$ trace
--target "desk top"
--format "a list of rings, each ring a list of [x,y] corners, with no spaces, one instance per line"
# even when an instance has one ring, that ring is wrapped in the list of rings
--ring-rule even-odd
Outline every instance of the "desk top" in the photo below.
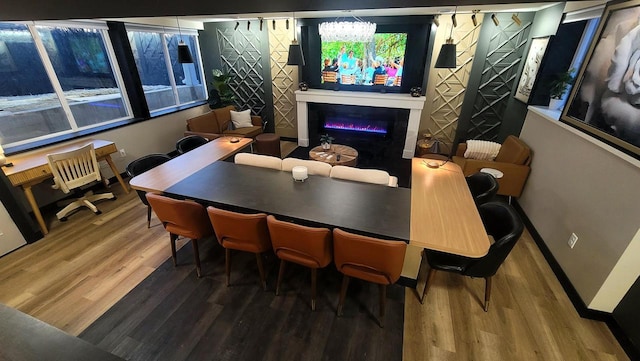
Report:
[[[81,339],[68,334],[52,326],[10,307],[0,304],[0,334],[2,338],[2,347],[0,347],[0,359],[5,360],[82,360],[115,361],[122,359],[103,350]]]
[[[130,186],[137,190],[157,192],[162,192],[174,184],[186,178],[210,164],[234,154],[249,145],[254,141],[250,138],[237,138],[240,140],[235,143],[230,143],[230,137],[220,137],[158,166],[131,179]]]
[[[418,158],[412,159],[411,224],[411,244],[421,247],[464,256],[478,258],[487,254],[490,244],[487,234],[468,187],[464,176],[460,167],[453,162],[449,162],[436,169],[430,168],[423,164],[424,159]]]
[[[166,192],[175,196],[190,198],[232,210],[237,209],[252,212],[263,212],[313,226],[337,227],[356,233],[387,239],[409,241],[411,191],[406,188],[396,188],[364,183],[339,180],[326,177],[310,175],[304,182],[295,182],[289,172],[235,164],[228,162],[215,162],[168,188]]]
[[[97,159],[118,151],[114,142],[105,140],[86,139],[62,145],[43,148],[35,151],[11,156],[7,158],[7,162],[13,163],[13,167],[1,167],[5,174],[14,186],[36,183],[52,176],[51,170],[48,164],[47,154],[58,153],[78,149],[89,143],[93,143],[96,151]]]
[[[84,139],[84,140],[74,142],[58,146],[42,148],[35,151],[11,156],[7,158],[7,163],[13,163],[13,167],[2,167],[5,174],[9,177],[14,174],[20,173],[33,168],[48,164],[47,158],[47,154],[58,153],[78,149],[87,144],[92,142],[94,144],[94,148],[97,149],[115,144],[114,143],[106,140]]]

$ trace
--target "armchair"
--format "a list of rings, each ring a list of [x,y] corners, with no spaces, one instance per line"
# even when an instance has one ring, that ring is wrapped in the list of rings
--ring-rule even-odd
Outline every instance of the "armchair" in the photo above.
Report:
[[[235,106],[227,106],[227,107],[216,109],[196,117],[187,119],[186,130],[184,136],[193,135],[198,135],[206,138],[212,140],[222,136],[232,136],[253,138],[263,132],[263,124],[261,116],[250,116],[253,126],[243,128],[231,129],[230,125],[231,119],[231,110],[235,111]]]
[[[503,173],[502,177],[497,179],[499,186],[497,194],[515,197],[519,197],[530,172],[530,166],[532,155],[531,149],[521,140],[513,135],[509,135],[503,143],[494,161],[463,158],[466,150],[466,143],[461,143],[458,147],[456,155],[452,157],[453,161],[461,167],[465,176],[479,172],[483,168],[492,168],[498,170]]]

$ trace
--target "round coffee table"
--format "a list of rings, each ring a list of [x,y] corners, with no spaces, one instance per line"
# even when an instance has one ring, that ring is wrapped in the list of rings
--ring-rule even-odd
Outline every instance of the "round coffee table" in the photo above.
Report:
[[[321,145],[315,147],[309,151],[309,155],[310,159],[327,163],[333,166],[335,165],[354,166],[357,164],[358,152],[354,148],[344,145],[336,144],[332,144],[330,150],[324,150]]]

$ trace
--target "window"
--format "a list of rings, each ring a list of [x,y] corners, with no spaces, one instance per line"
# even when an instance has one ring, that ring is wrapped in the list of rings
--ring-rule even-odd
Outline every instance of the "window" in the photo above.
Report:
[[[133,25],[127,25],[129,39],[149,110],[153,112],[206,99],[206,90],[201,66],[196,33],[183,30],[181,35],[177,30],[151,28]],[[180,38],[188,45],[195,63],[178,63],[177,50]]]
[[[55,24],[43,22],[29,25],[22,24],[0,23],[0,143],[9,147],[73,132],[124,119],[131,118],[131,110],[122,88],[118,70],[111,47],[106,27],[103,23],[86,23],[72,22]]]

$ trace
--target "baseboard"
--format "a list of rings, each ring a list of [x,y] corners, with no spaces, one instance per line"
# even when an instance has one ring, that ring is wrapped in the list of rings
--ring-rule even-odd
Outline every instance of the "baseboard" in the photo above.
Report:
[[[565,273],[528,217],[515,198],[512,204],[521,217],[533,239],[551,268],[580,317],[598,321],[605,322],[610,330],[630,359],[635,360],[640,360],[640,351],[632,342],[615,320],[611,313],[589,309],[581,298]]]

